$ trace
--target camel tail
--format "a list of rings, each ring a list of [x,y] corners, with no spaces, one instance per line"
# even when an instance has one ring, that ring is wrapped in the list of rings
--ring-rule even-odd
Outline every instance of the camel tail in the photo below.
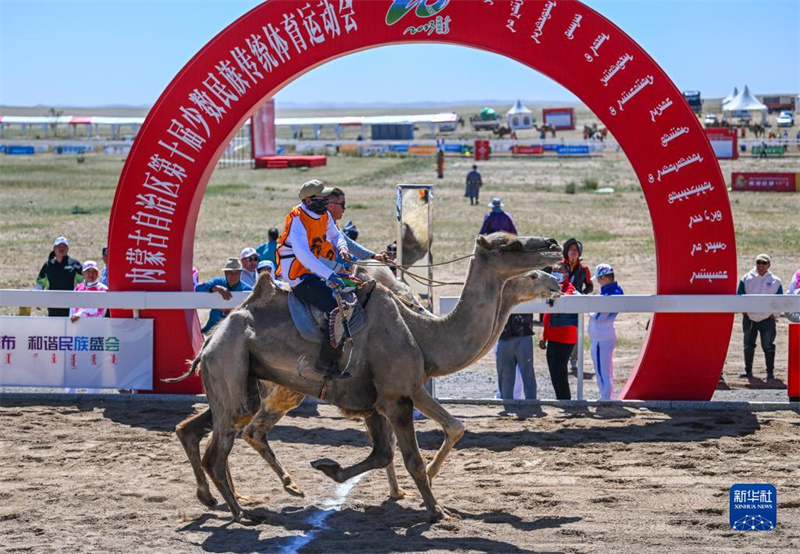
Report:
[[[173,383],[182,381],[186,379],[195,373],[199,373],[200,355],[197,358],[193,360],[190,367],[188,372],[181,376],[174,378],[167,378],[160,381],[168,383]],[[186,361],[189,362],[189,360]]]

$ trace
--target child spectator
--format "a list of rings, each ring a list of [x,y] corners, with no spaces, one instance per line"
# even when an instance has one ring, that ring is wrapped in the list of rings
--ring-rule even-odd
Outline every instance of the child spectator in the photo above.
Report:
[[[83,264],[82,269],[84,280],[76,286],[75,291],[107,292],[108,287],[99,281],[100,274],[96,261],[88,260]],[[104,317],[106,313],[106,308],[69,308],[69,315],[70,319],[73,323],[83,317]],[[87,388],[85,393],[92,394],[100,393],[100,389]],[[70,394],[79,392],[77,388],[66,388],[65,392]]]
[[[557,399],[572,399],[568,380],[568,365],[571,352],[577,342],[577,327],[578,319],[577,314],[544,314],[544,330],[543,337],[539,342],[539,347],[547,351],[546,356],[553,386]],[[575,295],[575,287],[568,280],[568,266],[562,262],[554,265],[552,275],[558,279],[563,295]]]
[[[617,313],[590,313],[588,329],[591,354],[595,369],[598,389],[600,394],[600,400],[611,400],[614,391],[613,384],[613,352],[616,342],[616,334],[614,324]],[[604,296],[619,295],[625,294],[616,281],[613,268],[608,264],[601,264],[596,267],[595,277],[601,288],[600,294]]]

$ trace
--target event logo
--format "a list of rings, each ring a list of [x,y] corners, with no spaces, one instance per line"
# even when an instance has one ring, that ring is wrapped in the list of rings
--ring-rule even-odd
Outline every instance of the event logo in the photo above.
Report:
[[[415,13],[417,17],[424,18],[431,17],[439,13],[449,4],[450,0],[436,0],[430,4],[430,0],[393,0],[392,4],[389,9],[386,16],[386,25],[392,25],[398,22],[411,11],[416,9]]]
[[[732,529],[739,531],[771,531],[777,526],[777,492],[775,486],[770,484],[736,484],[730,488],[730,525]]]

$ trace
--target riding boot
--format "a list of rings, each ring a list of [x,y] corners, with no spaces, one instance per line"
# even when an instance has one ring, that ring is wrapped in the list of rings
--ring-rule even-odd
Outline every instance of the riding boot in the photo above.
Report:
[[[316,364],[315,369],[318,373],[324,374],[327,378],[334,379],[347,379],[351,377],[351,374],[345,370],[340,369],[339,366],[344,346],[342,343],[337,347],[332,347],[329,340],[323,340],[320,351],[319,357]]]
[[[776,355],[775,351],[764,352],[767,374],[767,379],[769,380],[774,379],[774,367],[775,355]]]
[[[739,376],[743,378],[752,378],[752,369],[754,358],[755,351],[744,350],[745,366],[745,370]]]

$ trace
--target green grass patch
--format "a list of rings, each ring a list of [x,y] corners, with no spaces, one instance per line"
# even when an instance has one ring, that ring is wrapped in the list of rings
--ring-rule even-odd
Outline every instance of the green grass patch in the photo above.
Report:
[[[227,195],[233,193],[250,189],[250,185],[239,183],[234,183],[230,184],[219,184],[209,185],[206,190],[206,195]]]

